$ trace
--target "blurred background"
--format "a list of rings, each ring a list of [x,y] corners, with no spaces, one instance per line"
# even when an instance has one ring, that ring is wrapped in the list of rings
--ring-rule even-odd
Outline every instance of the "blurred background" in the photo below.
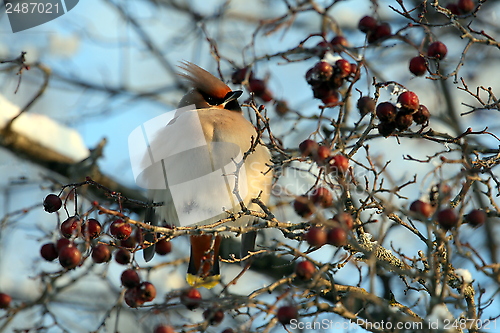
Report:
[[[130,166],[127,140],[131,131],[146,121],[174,109],[187,89],[177,74],[179,61],[188,60],[223,78],[234,89],[242,87],[230,81],[235,69],[251,66],[254,76],[264,80],[273,98],[267,102],[256,97],[256,103],[264,105],[273,133],[289,151],[296,151],[299,143],[308,138],[323,141],[325,130],[334,130],[328,119],[337,119],[338,108],[320,109],[321,101],[314,98],[304,74],[319,60],[314,47],[320,42],[341,34],[348,39],[350,62],[363,61],[362,77],[353,85],[352,98],[347,103],[345,125],[353,127],[360,119],[355,100],[362,95],[375,96],[373,81],[396,81],[415,92],[432,113],[430,128],[456,137],[469,128],[499,135],[498,100],[486,100],[497,107],[489,111],[464,89],[463,81],[476,94],[476,87],[499,87],[499,47],[469,42],[446,18],[428,5],[424,22],[433,22],[424,28],[410,30],[399,1],[291,1],[88,0],[79,2],[70,12],[48,23],[17,33],[12,33],[7,15],[0,13],[0,61],[16,60],[24,51],[29,71],[14,62],[0,63],[0,127],[4,128],[38,93],[42,94],[13,124],[13,129],[41,145],[40,154],[56,151],[63,161],[88,170],[88,163],[77,163],[91,156],[103,176],[119,184],[118,191],[144,199],[144,191],[136,186]],[[40,245],[59,238],[56,226],[67,217],[66,212],[48,214],[42,210],[42,200],[49,193],[59,193],[61,185],[81,181],[88,174],[77,168],[61,172],[58,163],[44,163],[15,148],[3,137],[0,155],[0,291],[10,294],[19,313],[8,315],[0,309],[0,332],[28,329],[44,332],[151,332],[156,324],[166,322],[179,326],[202,321],[202,311],[187,311],[182,305],[164,302],[166,295],[186,286],[184,279],[189,243],[185,237],[174,238],[172,253],[145,264],[140,253],[134,257],[144,279],[154,283],[159,293],[153,307],[137,310],[124,306],[120,294],[120,274],[125,268],[113,261],[108,265],[86,265],[68,274],[59,275],[60,266],[40,258]],[[462,151],[455,146],[411,137],[385,138],[375,135],[368,141],[371,160],[379,167],[390,161],[384,172],[385,185],[389,188],[417,179],[397,193],[381,193],[393,211],[407,208],[414,199],[427,198],[432,185],[446,181],[458,193],[461,183],[461,163],[443,165],[432,157],[439,153],[451,160],[461,158]],[[314,165],[296,162],[277,177],[277,183],[288,191],[273,198],[273,211],[280,221],[302,222],[289,203],[311,187],[318,172]],[[414,257],[424,244],[405,228],[396,228],[378,211],[367,211],[363,218],[381,220],[367,228],[387,249]],[[439,71],[448,77],[446,81],[415,76],[408,71],[408,61],[422,50],[424,37],[445,42],[448,48],[447,58],[439,64]],[[487,0],[476,17],[463,18],[459,24],[484,32],[495,41],[500,35],[499,17],[500,3]],[[368,268],[348,263],[334,275],[336,283],[362,286],[375,294],[383,294],[383,281],[368,274]],[[484,310],[484,318],[498,317],[498,283],[478,273],[472,260],[459,256],[454,258],[456,267],[468,269],[493,304]],[[358,30],[358,22],[367,14],[389,23],[397,37],[366,48],[366,36]],[[473,229],[465,225],[458,236],[490,262],[499,252],[485,240],[487,230],[496,235],[498,231],[498,217],[489,229]],[[249,270],[229,291],[244,296],[271,283],[278,277],[259,270]],[[239,327],[239,331],[263,331],[272,316],[262,313],[248,324],[233,313],[218,328],[210,327],[207,332],[220,332],[226,327]],[[429,305],[422,294],[404,292],[404,286],[394,276],[391,289],[396,298],[425,312]],[[259,244],[271,246],[276,238],[306,252],[308,245],[286,239],[278,230],[267,230],[258,237]],[[311,253],[311,257],[321,262],[333,261],[344,254],[330,246]],[[493,151],[499,147],[498,138],[493,135],[478,135],[470,142]],[[238,264],[221,264],[226,284],[242,270]],[[373,180],[373,175],[358,164],[351,162],[357,180]],[[380,100],[397,100],[393,86],[381,90]],[[77,204],[88,210],[96,194],[90,194],[87,200],[81,195]],[[259,300],[267,305],[276,302],[279,292],[261,296]],[[362,148],[351,158],[367,165],[366,153]],[[482,205],[470,194],[465,203],[467,210]],[[318,316],[340,322],[348,322],[338,315],[322,313]],[[218,296],[219,290],[201,291],[208,298]],[[407,11],[422,1],[404,1]],[[493,201],[481,204],[496,207],[498,200],[494,189]],[[280,324],[268,328],[273,332],[286,332]],[[249,86],[240,101],[251,101]],[[407,155],[419,160],[430,159],[429,164],[408,160]],[[96,151],[103,154],[94,160],[90,153]],[[345,332],[342,327],[322,330]],[[451,308],[454,316],[458,316],[462,310]],[[51,293],[51,297],[41,300],[44,293]],[[460,116],[476,107],[475,113]],[[330,52],[325,56],[334,58],[339,56]],[[62,289],[47,290],[48,285]],[[254,112],[243,110],[251,118]],[[349,332],[365,331],[358,327]],[[143,216],[130,214],[138,220]]]

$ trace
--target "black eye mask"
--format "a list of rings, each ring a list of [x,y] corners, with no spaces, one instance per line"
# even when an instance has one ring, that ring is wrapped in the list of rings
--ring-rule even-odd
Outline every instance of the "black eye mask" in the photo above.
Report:
[[[228,99],[233,98],[233,99],[226,103],[224,108],[228,110],[237,111],[241,111],[241,109],[237,99],[241,94],[243,92],[239,91],[231,91],[226,94],[224,98],[218,98],[207,94],[201,91],[198,92],[203,96],[203,97],[208,104],[212,106],[216,106],[224,104]]]
[[[219,98],[211,96],[201,91],[198,92],[203,96],[203,97],[207,103],[213,106],[215,106],[223,104],[225,100],[225,98]]]

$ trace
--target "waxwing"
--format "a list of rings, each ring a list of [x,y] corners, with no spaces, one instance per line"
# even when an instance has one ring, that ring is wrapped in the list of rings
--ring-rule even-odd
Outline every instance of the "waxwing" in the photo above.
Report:
[[[150,182],[150,199],[163,205],[150,210],[145,220],[157,225],[159,220],[175,226],[206,225],[228,217],[228,212],[237,212],[241,210],[240,200],[250,209],[260,211],[260,207],[250,201],[257,196],[265,203],[269,202],[272,174],[269,169],[270,157],[268,149],[260,143],[250,150],[252,144],[257,138],[256,128],[244,117],[237,99],[241,95],[242,91],[233,91],[219,79],[191,62],[183,62],[180,68],[185,72],[180,74],[192,88],[181,100],[174,116],[159,132],[152,141],[153,151],[157,156],[168,157],[160,159],[156,157],[158,170],[143,174]],[[218,257],[221,235],[196,235],[190,236],[191,249],[190,260],[186,279],[190,285],[203,286],[209,289],[219,283],[220,277]],[[242,235],[242,256],[254,247],[255,232]],[[255,217],[245,216],[225,224],[235,226],[244,226],[256,221]],[[144,250],[144,258],[149,261],[154,254],[154,246]],[[146,240],[154,238],[151,234],[146,236]]]

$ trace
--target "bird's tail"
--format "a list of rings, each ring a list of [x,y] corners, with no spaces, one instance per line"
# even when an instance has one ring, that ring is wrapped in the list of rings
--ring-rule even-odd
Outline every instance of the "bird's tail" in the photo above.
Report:
[[[186,280],[192,286],[201,286],[208,289],[212,288],[220,282],[219,253],[221,239],[221,235],[217,235],[214,240],[212,235],[194,235],[190,236],[191,248],[191,253]]]

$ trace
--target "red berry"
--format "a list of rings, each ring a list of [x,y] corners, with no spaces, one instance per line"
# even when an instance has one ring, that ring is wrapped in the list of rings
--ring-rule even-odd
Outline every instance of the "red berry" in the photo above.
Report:
[[[343,78],[348,77],[351,72],[351,65],[347,60],[343,59],[338,59],[335,64],[338,74]]]
[[[348,46],[348,42],[346,38],[342,36],[337,36],[333,38],[330,43],[332,45],[333,49],[335,52],[339,52],[343,50],[344,48]]]
[[[302,156],[306,157],[311,156],[316,154],[319,146],[317,142],[316,142],[312,140],[308,139],[306,140],[305,140],[299,144],[299,150],[302,154]]]
[[[405,91],[398,96],[398,101],[404,109],[405,108],[411,110],[418,110],[419,106],[420,106],[419,101],[417,94],[411,91]]]
[[[267,89],[264,92],[258,95],[257,96],[265,102],[269,102],[273,100],[274,97],[273,96],[271,92]]]
[[[330,155],[331,151],[330,148],[329,148],[325,146],[319,146],[315,158],[315,160],[318,164],[323,165],[325,161]]]
[[[427,70],[427,67],[425,58],[421,56],[416,56],[410,60],[409,67],[410,72],[417,76],[421,76],[425,74]]]
[[[303,195],[298,197],[294,200],[293,205],[295,211],[299,216],[307,218],[308,217],[313,213],[311,208],[311,204],[307,196]]]
[[[144,300],[142,300],[139,296],[139,288],[137,287],[135,288],[127,289],[124,296],[125,303],[130,307],[134,308],[140,306],[144,304]]]
[[[333,93],[334,90],[329,84],[325,83],[320,83],[320,84],[312,86],[313,97],[318,99],[322,99],[330,97]]]
[[[203,315],[204,319],[208,321],[210,325],[214,326],[219,324],[223,321],[224,317],[224,312],[220,309],[209,308],[203,312]]]
[[[433,209],[431,204],[420,200],[415,200],[410,206],[410,211],[416,212],[416,213],[420,214],[426,218],[429,218],[432,214]]]
[[[321,83],[317,77],[314,67],[312,68],[311,68],[306,72],[305,77],[307,83],[312,86],[315,86]]]
[[[74,268],[80,264],[82,258],[82,254],[81,253],[76,246],[70,245],[63,248],[59,251],[59,261],[61,265],[62,266],[67,269],[71,269]]]
[[[456,4],[448,4],[446,7],[446,9],[450,10],[451,13],[455,15],[460,15],[460,11],[458,5]]]
[[[467,222],[473,226],[477,227],[482,225],[486,222],[487,216],[487,215],[483,210],[475,209],[468,213],[465,218]]]
[[[354,226],[354,221],[352,215],[346,212],[341,212],[337,214],[332,218],[332,219],[340,223],[341,226],[345,228],[344,229],[348,230],[352,230]]]
[[[132,232],[132,226],[128,223],[121,219],[117,219],[110,225],[109,229],[112,236],[119,240],[124,240],[130,237],[130,236]]]
[[[403,131],[409,128],[413,122],[413,118],[412,114],[401,111],[397,113],[395,121],[396,126],[399,130]]]
[[[124,271],[123,271],[121,275],[121,281],[122,285],[126,288],[131,288],[136,287],[140,285],[140,278],[136,270],[134,269],[128,269]]]
[[[429,57],[434,58],[440,60],[444,59],[447,53],[447,48],[445,44],[439,41],[437,41],[432,43],[428,46],[428,50],[427,52]]]
[[[265,81],[258,79],[253,78],[249,80],[249,90],[255,94],[256,96],[260,98],[266,102],[268,102],[273,99],[272,98],[270,91],[267,89],[267,85]]]
[[[147,281],[145,281],[138,286],[138,297],[145,302],[149,302],[153,300],[156,296],[156,289],[153,284]]]
[[[392,103],[388,102],[382,102],[377,105],[376,110],[376,114],[379,119],[383,122],[391,122],[395,120],[397,111],[395,106]]]
[[[347,245],[347,234],[346,229],[340,226],[336,226],[331,229],[328,233],[327,238],[328,244],[330,244],[338,247]]]
[[[332,168],[332,171],[343,174],[347,172],[349,168],[349,162],[348,158],[343,155],[339,154],[337,154],[331,158],[329,163],[331,168]]]
[[[312,227],[307,231],[305,235],[305,239],[308,243],[310,245],[314,247],[320,247],[324,245],[327,241],[327,234],[324,228],[320,227]]]
[[[102,244],[96,244],[92,249],[92,258],[95,263],[101,263],[108,262],[111,258],[111,253],[108,245]]]
[[[413,121],[418,124],[424,124],[428,121],[430,117],[430,113],[427,107],[423,105],[420,105],[418,110],[416,111],[418,112],[413,113]]]
[[[156,244],[155,248],[155,252],[160,255],[165,255],[171,252],[172,246],[171,242],[166,240],[167,239],[160,239]]]
[[[130,262],[131,258],[131,254],[128,250],[124,249],[119,249],[115,254],[115,261],[120,264],[125,265],[126,265]]]
[[[98,237],[100,235],[102,228],[101,224],[95,219],[90,218],[86,221],[87,222],[83,224],[82,229],[82,233],[84,237],[90,239],[94,239]]]
[[[55,260],[58,256],[58,252],[56,247],[54,243],[47,243],[42,246],[40,250],[40,253],[43,258],[48,261],[51,261]]]
[[[371,113],[375,110],[376,104],[374,99],[370,97],[366,96],[363,96],[358,99],[357,103],[357,107],[359,111],[362,116],[366,114]]]
[[[198,290],[194,288],[190,288],[182,293],[180,297],[181,303],[185,305],[189,310],[192,310],[198,308],[201,302],[202,298],[201,294]]]
[[[248,66],[244,68],[238,69],[233,72],[232,77],[232,83],[235,84],[241,84],[245,79],[249,70]],[[249,74],[249,79],[252,78],[252,73],[251,70]]]
[[[396,129],[396,123],[392,121],[391,122],[387,122],[383,121],[379,123],[377,127],[380,135],[387,137],[391,135]]]
[[[139,229],[136,229],[136,231],[135,235],[133,234],[131,234],[128,238],[119,241],[119,245],[128,249],[133,249],[136,247],[137,243],[137,236]]]
[[[441,210],[437,215],[437,220],[438,222],[444,229],[448,230],[454,227],[458,224],[458,217],[453,209],[449,208],[447,209]]]
[[[234,330],[230,328],[228,328],[224,330],[220,333],[234,333]]]
[[[331,192],[326,188],[322,187],[317,187],[313,192],[311,196],[311,200],[314,204],[319,205],[324,208],[330,207],[333,203],[333,197]]]
[[[359,30],[365,33],[376,31],[375,30],[378,24],[376,19],[370,16],[363,16],[365,17],[361,18],[358,24],[358,26]]]
[[[57,240],[56,244],[56,248],[58,252],[63,248],[72,244],[72,243],[69,239],[63,238],[61,238]]]
[[[464,14],[467,13],[471,12],[474,9],[475,5],[473,0],[458,0],[457,6],[460,12]]]
[[[0,309],[5,309],[9,308],[10,304],[12,299],[11,296],[5,293],[0,293]]]
[[[328,81],[332,75],[333,73],[333,66],[329,63],[325,61],[318,61],[313,68],[314,74],[312,75],[316,75],[316,79],[320,81]]]
[[[351,63],[350,66],[351,64],[350,75],[355,78],[354,79],[356,82],[359,79],[360,75],[360,73],[358,71],[358,65],[355,63]]]
[[[298,278],[305,280],[308,280],[312,278],[316,272],[316,268],[313,263],[307,260],[306,260],[299,262],[295,267],[295,272]]]
[[[71,238],[72,236],[73,235],[78,233],[78,229],[80,225],[80,219],[76,216],[72,216],[67,219],[61,224],[60,229],[62,236],[66,237],[67,238]]]
[[[320,42],[315,46],[318,47],[327,49],[331,47],[330,43],[327,42],[323,40],[323,41]]]
[[[321,58],[323,58],[327,51],[328,51],[332,48],[331,44],[325,41],[322,41],[318,43],[315,48],[315,54],[319,56]]]
[[[334,74],[328,82],[327,85],[330,89],[336,92],[336,96],[338,97],[338,89],[342,86],[344,82],[344,78],[342,77],[341,76],[337,69]]]
[[[48,194],[45,198],[43,202],[43,206],[45,211],[49,213],[52,213],[57,211],[61,208],[62,204],[62,200],[57,195],[53,194]]]
[[[296,307],[291,305],[287,305],[289,306],[283,306],[278,309],[277,314],[277,318],[280,323],[284,325],[290,324],[291,321],[298,318],[298,311]]]
[[[160,325],[155,328],[154,333],[175,333],[175,331],[173,327],[168,325]]]
[[[262,94],[267,88],[265,81],[258,79],[252,79],[250,80],[249,81],[249,87],[250,91],[258,95]]]
[[[368,35],[368,41],[369,43],[373,43],[381,39],[391,36],[391,28],[389,24],[387,23],[382,23],[376,27],[375,30]]]
[[[375,34],[377,35],[377,39],[379,39],[387,37],[391,35],[391,28],[389,24],[385,22],[384,22],[377,26],[377,27],[375,30]]]
[[[329,90],[329,93],[323,97],[322,96],[321,100],[325,105],[326,106],[334,106],[338,104],[339,100],[339,95],[338,91],[334,90]]]

